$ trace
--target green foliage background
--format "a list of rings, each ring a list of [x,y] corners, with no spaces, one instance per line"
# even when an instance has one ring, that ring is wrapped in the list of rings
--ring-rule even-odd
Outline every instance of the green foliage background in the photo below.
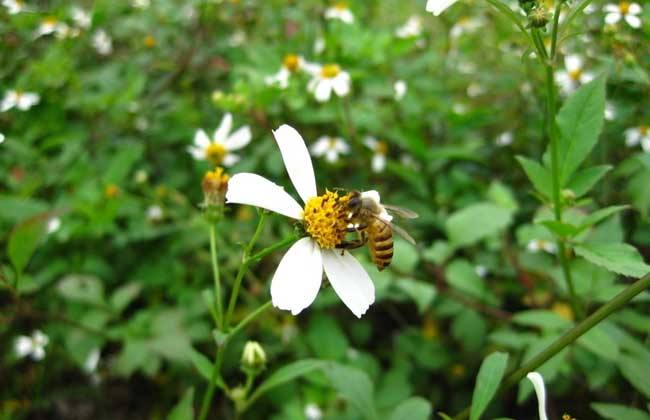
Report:
[[[355,252],[374,280],[378,299],[360,321],[325,287],[313,305],[296,317],[272,308],[233,340],[224,361],[224,379],[233,386],[246,380],[238,365],[245,340],[257,339],[267,352],[267,369],[255,383],[271,378],[242,418],[303,419],[307,404],[318,404],[327,419],[385,418],[424,419],[440,411],[452,415],[471,403],[481,361],[496,350],[509,354],[509,367],[521,365],[574,325],[566,282],[553,254],[528,250],[531,240],[553,241],[554,233],[576,244],[569,260],[577,295],[588,313],[612,298],[630,282],[625,276],[642,277],[650,259],[650,154],[625,146],[625,129],[650,124],[650,5],[644,4],[642,29],[604,27],[600,2],[595,13],[579,15],[562,43],[562,54],[582,54],[587,69],[602,77],[580,92],[606,96],[616,115],[599,129],[604,104],[595,99],[561,110],[557,125],[587,151],[561,150],[566,166],[598,168],[564,185],[575,194],[564,213],[565,224],[552,223],[544,125],[544,75],[521,34],[483,1],[462,1],[437,18],[424,12],[424,1],[351,1],[355,24],[324,20],[325,1],[192,1],[154,0],[148,9],[136,9],[126,1],[96,1],[75,4],[92,13],[92,26],[73,38],[33,37],[42,18],[52,15],[72,26],[69,1],[29,1],[29,11],[12,15],[0,9],[0,95],[13,88],[40,93],[40,103],[28,111],[0,112],[0,210],[0,240],[7,253],[0,258],[0,344],[0,412],[4,418],[149,418],[186,418],[205,391],[215,350],[209,297],[212,285],[207,227],[200,209],[202,175],[210,166],[192,159],[187,150],[197,129],[215,130],[225,112],[233,112],[236,127],[250,125],[254,138],[230,173],[253,171],[286,186],[290,184],[271,130],[286,122],[297,128],[310,145],[321,135],[342,136],[352,149],[335,164],[314,158],[318,186],[379,190],[384,201],[416,210],[421,217],[405,226],[419,244],[415,248],[398,240],[391,269],[378,273],[362,249]],[[647,418],[650,398],[650,295],[647,291],[542,366],[554,419],[566,412],[578,418]],[[292,77],[286,91],[265,84],[290,52],[320,63],[336,62],[353,77],[351,95],[320,104],[306,91],[307,75]],[[253,208],[229,207],[217,234],[226,291],[240,265],[241,247],[254,232],[257,215]],[[241,319],[269,298],[269,283],[282,251],[263,259],[246,276],[235,319]],[[531,384],[525,381],[487,406],[485,417],[536,418]],[[43,362],[18,358],[13,351],[15,338],[39,328],[51,338]],[[388,142],[388,167],[380,175],[370,170],[371,151],[361,143],[368,134]],[[293,232],[282,216],[271,216],[258,243],[260,250]],[[422,35],[408,39],[397,38],[394,30],[415,13],[422,18]],[[113,40],[114,52],[103,57],[91,46],[94,31],[104,28]],[[233,405],[218,389],[211,418],[233,418]],[[82,367],[94,348],[102,351],[97,371],[89,375]],[[394,99],[393,82],[404,79],[409,87],[403,100]],[[468,18],[477,23],[455,38],[449,33]],[[503,147],[494,142],[503,132],[513,132],[513,143]],[[48,234],[45,226],[52,217],[60,217],[61,228]],[[146,217],[152,205],[162,208],[162,220]],[[326,42],[322,54],[313,49],[318,37]],[[578,114],[589,108],[586,122]]]

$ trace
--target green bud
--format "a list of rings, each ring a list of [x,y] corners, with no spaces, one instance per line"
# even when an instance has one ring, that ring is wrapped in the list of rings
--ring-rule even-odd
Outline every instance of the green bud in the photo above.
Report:
[[[550,19],[550,15],[548,11],[542,6],[538,5],[531,10],[528,14],[529,26],[536,28],[541,28],[545,27],[548,23]]]
[[[241,363],[244,370],[260,371],[260,370],[264,369],[266,362],[266,355],[264,350],[258,342],[254,341],[249,341],[245,344],[242,356]]]
[[[568,189],[563,189],[561,192],[561,197],[562,201],[566,204],[573,204],[575,201],[576,197],[575,193],[572,190]]]

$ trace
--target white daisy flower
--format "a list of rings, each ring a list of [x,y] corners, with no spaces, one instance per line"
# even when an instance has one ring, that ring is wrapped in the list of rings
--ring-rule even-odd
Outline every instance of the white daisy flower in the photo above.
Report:
[[[31,336],[19,336],[14,343],[14,350],[19,357],[23,357],[30,356],[33,360],[38,361],[43,359],[45,355],[45,346],[49,343],[49,339],[41,330],[35,330]]]
[[[64,23],[60,22],[57,18],[53,17],[47,17],[41,21],[35,33],[36,38],[47,35],[55,34],[59,37],[64,37],[69,31],[68,26]]]
[[[310,70],[314,76],[308,84],[308,91],[313,93],[318,102],[327,102],[330,98],[333,90],[338,97],[343,97],[349,94],[351,87],[351,79],[349,73],[341,69],[339,65],[335,64],[329,64],[321,66],[315,65]]]
[[[23,111],[29,110],[30,108],[39,103],[41,97],[37,94],[32,92],[25,92],[18,90],[8,90],[5,94],[4,98],[0,103],[0,112],[4,112],[9,110],[15,107],[20,110]]]
[[[606,13],[605,18],[605,22],[610,25],[617,24],[622,18],[630,27],[637,28],[641,27],[642,22],[639,15],[642,13],[642,8],[639,4],[626,1],[621,1],[618,5],[614,4],[609,4],[605,5],[604,10]]]
[[[48,221],[46,229],[47,233],[50,234],[54,233],[60,229],[61,225],[61,219],[58,217],[53,217]]]
[[[401,101],[406,94],[408,89],[408,87],[407,83],[403,80],[396,80],[393,85],[394,95],[394,99],[397,101]]]
[[[108,55],[112,53],[113,49],[112,39],[110,37],[103,29],[99,29],[93,34],[91,42],[94,49],[101,55]]]
[[[18,0],[3,0],[2,5],[7,8],[7,12],[12,15],[15,14],[19,13],[24,10],[25,10],[25,5],[24,1]]]
[[[640,144],[644,151],[650,153],[650,126],[639,126],[637,127],[629,128],[624,132],[626,145],[630,147],[636,146]]]
[[[340,154],[345,154],[349,153],[349,146],[342,137],[336,137],[322,136],[311,146],[310,151],[313,157],[319,157],[324,156],[329,163],[334,163],[338,161]]]
[[[251,140],[252,136],[250,127],[246,125],[238,129],[231,134],[232,124],[232,115],[226,112],[219,126],[215,131],[212,139],[210,139],[204,130],[200,129],[196,131],[194,138],[194,145],[189,147],[188,150],[196,160],[207,160],[215,165],[232,166],[241,159],[238,155],[231,153],[231,151],[238,150],[246,146]]]
[[[150,5],[150,0],[132,0],[131,2],[131,6],[134,8],[141,9],[147,9]]]
[[[557,251],[557,246],[555,243],[545,240],[540,239],[536,239],[530,241],[527,245],[527,249],[531,252],[536,253],[540,251],[544,251],[548,253],[555,254]]]
[[[373,172],[377,173],[382,172],[385,168],[387,160],[388,146],[386,142],[378,140],[371,136],[369,136],[364,139],[364,143],[367,147],[373,151],[373,155],[371,163],[371,167]]]
[[[434,16],[438,16],[445,10],[454,4],[458,0],[428,0],[426,6],[426,11],[434,14]]]
[[[91,26],[91,16],[88,12],[83,9],[76,6],[71,9],[71,16],[73,21],[80,27],[86,29]]]
[[[333,6],[327,9],[326,10],[324,15],[326,19],[330,20],[334,19],[339,20],[347,24],[350,24],[354,22],[354,16],[348,7],[346,3],[338,3]]]
[[[336,192],[327,191],[321,195],[317,195],[315,176],[308,150],[303,139],[295,129],[287,125],[283,125],[273,132],[290,179],[305,205],[301,205],[281,187],[261,176],[250,173],[238,173],[230,179],[226,196],[227,203],[247,204],[263,208],[303,222],[306,231],[309,236],[300,239],[291,246],[280,262],[271,282],[271,294],[273,305],[282,310],[290,310],[294,316],[309,306],[315,299],[320,287],[324,271],[333,289],[347,307],[359,318],[366,312],[375,299],[374,285],[366,271],[356,259],[346,251],[334,248],[345,239],[347,224],[347,206]]]
[[[507,131],[500,134],[496,137],[495,144],[498,146],[503,147],[512,144],[514,137],[512,132],[511,131]]]
[[[610,102],[608,100],[605,105],[604,116],[605,120],[611,121],[615,119],[617,114],[615,106]]]
[[[304,415],[307,420],[320,420],[323,418],[323,414],[321,408],[320,410],[319,406],[314,403],[308,403],[305,407],[304,411]]]
[[[527,378],[532,382],[538,401],[538,410],[539,420],[548,420],[546,412],[546,396],[545,387],[544,383],[543,378],[538,372],[531,372],[527,374]]]
[[[395,31],[395,35],[399,38],[405,39],[406,38],[411,38],[420,36],[422,32],[422,20],[420,16],[414,15],[409,17],[407,21],[402,26],[398,27]]]
[[[558,71],[556,74],[556,80],[564,94],[568,95],[575,91],[579,86],[593,80],[595,76],[592,72],[585,71],[583,60],[579,55],[567,55],[565,58],[565,70]]]
[[[453,38],[458,38],[464,34],[473,32],[480,28],[483,23],[481,19],[474,17],[470,17],[464,16],[459,19],[452,27],[450,31],[450,36]]]
[[[152,205],[147,208],[146,213],[146,219],[151,222],[158,222],[162,220],[164,215],[163,210],[159,205]]]
[[[265,82],[267,85],[276,86],[282,89],[288,88],[289,79],[292,74],[304,68],[306,63],[303,57],[293,54],[289,54],[284,57],[282,65],[279,71],[275,74],[265,78]]]

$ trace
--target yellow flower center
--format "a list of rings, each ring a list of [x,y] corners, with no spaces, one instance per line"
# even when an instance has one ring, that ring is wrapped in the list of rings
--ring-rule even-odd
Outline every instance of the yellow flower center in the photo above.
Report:
[[[43,18],[42,24],[48,26],[54,26],[58,22],[56,18],[54,17],[48,17],[44,19]]]
[[[284,57],[283,64],[284,67],[291,72],[295,72],[299,67],[300,63],[299,62],[299,58],[297,55],[293,54],[289,54]]]
[[[120,190],[118,186],[114,184],[108,184],[105,188],[104,193],[105,197],[110,199],[114,198],[119,194]]]
[[[205,149],[205,155],[206,159],[215,165],[219,165],[223,160],[226,154],[226,149],[222,144],[218,143],[210,143]]]
[[[582,75],[582,69],[577,69],[573,70],[568,73],[570,78],[574,81],[579,82]]]
[[[386,155],[388,151],[388,146],[386,142],[384,141],[378,141],[375,148],[375,151],[377,154]]]
[[[343,242],[347,232],[347,215],[348,211],[347,204],[349,200],[349,195],[340,196],[335,192],[331,192],[326,190],[325,194],[309,199],[304,207],[303,216],[304,225],[307,232],[319,245],[322,249],[331,249]]]
[[[347,3],[343,2],[339,2],[334,5],[334,8],[339,11],[344,11],[348,9],[348,7]]]
[[[562,318],[567,320],[569,321],[573,321],[574,319],[573,312],[571,308],[568,304],[561,302],[557,302],[555,303],[554,303],[551,309],[554,312]]]
[[[341,70],[339,66],[336,64],[327,64],[322,67],[321,72],[321,76],[324,78],[330,78],[330,79],[335,77],[339,74]]]
[[[337,142],[336,138],[334,138],[330,137],[329,139],[328,137],[328,149],[335,149],[337,144]]]
[[[628,14],[629,12],[630,7],[630,3],[626,1],[623,1],[619,3],[619,9],[621,14],[624,15]]]
[[[210,171],[206,172],[203,178],[202,184],[204,192],[216,192],[225,190],[229,179],[229,175],[225,173],[224,169],[221,167],[217,167],[214,171]]]
[[[640,126],[638,129],[639,133],[643,136],[650,134],[650,126]]]
[[[156,44],[156,41],[154,37],[150,35],[147,35],[144,39],[144,43],[145,47],[149,48],[153,48]]]

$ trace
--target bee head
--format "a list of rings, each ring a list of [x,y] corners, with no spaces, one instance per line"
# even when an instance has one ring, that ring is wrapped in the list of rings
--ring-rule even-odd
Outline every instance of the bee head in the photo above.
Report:
[[[349,194],[348,207],[350,211],[350,213],[355,214],[361,209],[363,202],[360,191],[351,191]]]

